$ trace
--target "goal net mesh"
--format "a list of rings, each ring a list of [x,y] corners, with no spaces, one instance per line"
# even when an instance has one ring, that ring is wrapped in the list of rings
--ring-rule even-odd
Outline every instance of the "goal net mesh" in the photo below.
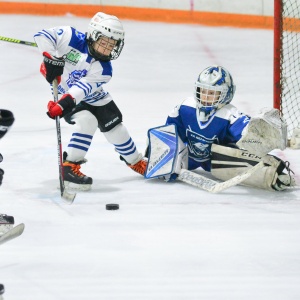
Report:
[[[287,123],[288,129],[288,137],[290,138],[293,132],[294,128],[299,127],[300,111],[300,0],[279,0],[282,1],[281,20],[281,42],[280,65],[280,81],[281,87],[280,106],[283,116]]]

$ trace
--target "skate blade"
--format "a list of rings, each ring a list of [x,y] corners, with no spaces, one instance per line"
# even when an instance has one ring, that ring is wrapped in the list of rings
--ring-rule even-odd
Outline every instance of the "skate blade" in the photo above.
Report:
[[[75,192],[74,194],[72,194],[70,193],[65,190],[64,190],[61,196],[61,198],[67,202],[68,204],[72,204],[76,196]]]
[[[76,184],[71,182],[65,181],[64,182],[65,188],[69,190],[85,191],[89,191],[91,188],[91,184],[84,184],[86,185],[80,184]]]

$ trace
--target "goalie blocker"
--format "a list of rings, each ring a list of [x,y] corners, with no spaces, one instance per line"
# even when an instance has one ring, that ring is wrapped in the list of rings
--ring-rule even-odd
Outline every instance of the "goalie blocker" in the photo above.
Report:
[[[267,155],[262,158],[245,150],[213,144],[211,150],[211,173],[217,178],[225,181],[245,173],[263,160],[264,164],[260,171],[243,180],[243,184],[254,187],[269,190],[283,190],[289,187],[295,186],[295,181],[291,173],[293,173],[290,169],[287,163],[272,155]],[[167,125],[150,129],[148,132],[149,145],[147,150],[148,164],[145,176],[146,179],[157,178],[164,178],[167,182],[176,179],[181,170],[188,169],[188,149],[178,136],[175,125]]]

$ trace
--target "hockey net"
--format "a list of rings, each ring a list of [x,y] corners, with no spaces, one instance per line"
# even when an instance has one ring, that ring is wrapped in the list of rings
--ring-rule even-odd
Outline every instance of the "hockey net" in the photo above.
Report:
[[[299,118],[300,120],[300,0],[274,0],[274,107],[280,110],[287,124],[288,132],[288,138],[291,138],[295,129],[300,127]]]

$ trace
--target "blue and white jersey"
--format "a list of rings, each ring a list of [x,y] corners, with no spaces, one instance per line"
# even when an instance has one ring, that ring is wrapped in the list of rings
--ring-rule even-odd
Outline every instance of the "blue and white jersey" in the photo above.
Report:
[[[201,122],[199,118],[199,113],[194,98],[188,98],[179,105],[177,105],[169,115],[165,124],[176,124],[178,133],[182,141],[187,144],[189,155],[189,161],[188,168],[191,170],[201,167],[206,171],[210,171],[210,159],[211,145],[214,143],[222,145],[225,145],[229,143],[236,143],[241,137],[242,132],[249,122],[250,117],[238,111],[236,107],[230,104],[228,104],[215,112],[215,114],[210,117],[207,122]]]
[[[59,94],[69,93],[76,100],[76,104],[82,101],[95,106],[104,105],[100,101],[108,94],[103,88],[103,84],[109,82],[112,76],[112,67],[111,62],[97,61],[89,54],[87,42],[84,34],[69,26],[65,26],[61,27],[56,27],[40,31],[34,35],[35,42],[37,43],[39,49],[42,53],[47,52],[52,55],[58,57],[63,57],[65,61],[64,73],[61,77],[61,82],[58,87]],[[106,97],[106,104],[108,99],[108,97]],[[110,96],[108,100],[112,100]]]

